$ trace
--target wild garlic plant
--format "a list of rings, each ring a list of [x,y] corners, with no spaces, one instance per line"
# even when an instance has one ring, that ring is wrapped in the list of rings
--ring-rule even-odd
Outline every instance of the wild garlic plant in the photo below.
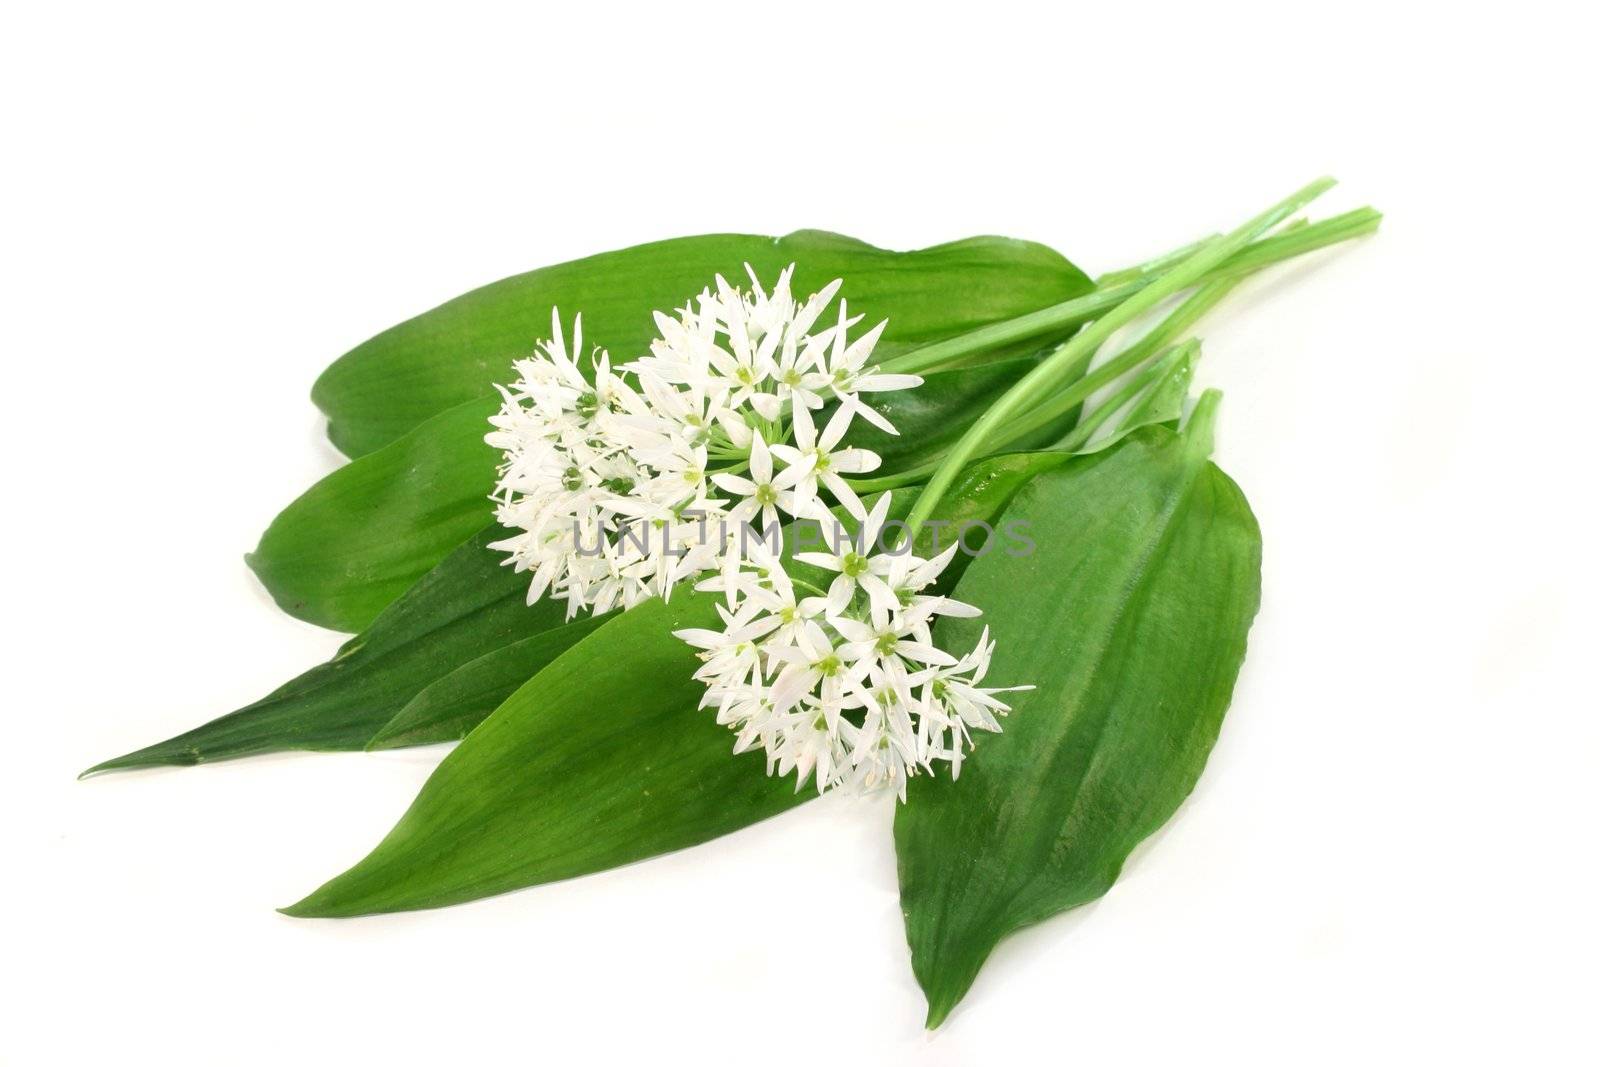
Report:
[[[934,646],[929,628],[938,615],[977,615],[977,608],[926,593],[956,549],[930,561],[911,556],[909,544],[883,544],[891,495],[882,493],[870,513],[844,477],[876,471],[880,457],[845,440],[856,417],[892,434],[896,429],[864,397],[922,384],[917,375],[886,373],[868,362],[886,322],[850,338],[859,321],[843,300],[829,326],[816,328],[842,284],[837,280],[801,303],[791,293],[792,265],[767,293],[752,270],[747,292],[721,278],[675,316],[657,313],[658,336],[647,355],[615,369],[603,349],[585,357],[579,318],[568,348],[559,314],[534,357],[520,361],[487,441],[506,453],[495,495],[500,522],[520,532],[491,546],[509,553],[509,564],[530,574],[529,603],[546,596],[566,600],[569,617],[583,610],[602,612],[669,595],[682,580],[723,593],[723,630],[685,630],[678,635],[700,650],[706,705],[738,733],[736,751],[765,748],[769,772],[797,773],[797,788],[814,775],[817,789],[894,787],[903,798],[907,776],[942,759],[957,773],[973,729],[995,730],[1007,706],[980,685],[993,650],[986,638],[960,659]],[[789,574],[781,563],[783,524],[810,521],[829,552],[799,552],[797,561],[834,573],[826,590]],[[860,525],[853,536],[838,521],[846,515]],[[580,364],[591,360],[592,383]]]
[[[946,761],[957,775],[973,730],[996,730],[1008,706],[995,695],[1017,689],[982,686],[994,651],[987,632],[959,658],[933,644],[930,624],[941,615],[974,615],[978,610],[928,591],[956,549],[928,560],[909,555],[917,536],[968,462],[1057,424],[1104,388],[1122,383],[1053,446],[1066,452],[1085,446],[1097,427],[1175,382],[1183,385],[1199,346],[1182,335],[1243,278],[1268,264],[1371,230],[1374,213],[1357,211],[1314,226],[1291,224],[1272,238],[1252,244],[1330,186],[1326,180],[1311,184],[1239,228],[1104,280],[1090,294],[929,345],[880,363],[870,361],[886,322],[850,339],[858,323],[841,299],[836,322],[815,330],[841,282],[799,303],[791,295],[792,265],[768,295],[752,272],[748,293],[721,278],[674,317],[659,313],[649,354],[614,371],[604,351],[592,354],[593,380],[583,374],[580,325],[568,351],[558,315],[534,359],[522,360],[488,440],[507,453],[495,495],[501,522],[521,532],[497,544],[518,570],[532,571],[529,602],[546,595],[567,600],[569,615],[668,597],[680,580],[723,593],[722,629],[679,632],[700,653],[706,705],[738,733],[737,749],[764,748],[770,770],[814,779],[818,789],[892,787],[904,797],[908,777]],[[953,366],[969,356],[1061,332],[1069,335],[977,417],[956,441],[915,466],[871,479],[880,457],[846,440],[857,417],[891,434],[895,428],[863,397],[922,384],[916,372]],[[782,562],[782,523],[817,522],[830,552],[794,554],[795,563],[833,573],[824,589]],[[1122,329],[1188,289],[1191,295],[1139,340],[1096,364],[1101,348]],[[891,489],[922,485],[897,539],[884,541]],[[852,539],[837,522],[845,516],[859,524]],[[869,514],[861,494],[880,493]]]

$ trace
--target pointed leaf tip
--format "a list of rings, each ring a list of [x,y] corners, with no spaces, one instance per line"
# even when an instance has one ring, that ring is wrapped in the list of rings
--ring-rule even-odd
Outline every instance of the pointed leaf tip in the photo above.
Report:
[[[307,908],[315,893],[293,904],[274,909],[277,913],[293,918],[312,918],[319,917],[313,909]]]
[[[1186,440],[1188,454],[1199,461],[1210,456],[1214,448],[1214,433],[1217,414],[1223,394],[1220,390],[1212,388],[1203,391],[1182,430],[1182,435]]]
[[[109,772],[173,766],[192,766],[201,762],[200,754],[190,745],[177,746],[165,741],[97,763],[76,776],[79,781]]]

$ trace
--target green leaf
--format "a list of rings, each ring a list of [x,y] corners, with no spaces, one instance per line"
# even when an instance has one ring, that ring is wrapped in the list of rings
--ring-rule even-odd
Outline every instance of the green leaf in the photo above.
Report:
[[[288,910],[292,915],[330,917],[440,906],[604,869],[713,838],[782,811],[815,795],[809,789],[797,794],[792,779],[766,778],[760,754],[732,755],[733,735],[698,705],[705,688],[691,677],[698,664],[691,648],[670,634],[676,628],[716,625],[712,599],[680,588],[669,603],[651,600],[609,622],[558,657],[506,700],[445,759],[401,821],[367,858]],[[939,510],[946,530],[971,522],[996,523],[1010,498],[1036,473],[1070,462],[1064,452],[1006,455],[972,465],[952,489]],[[969,560],[958,553],[944,575],[951,580]]]
[[[791,781],[765,776],[760,753],[731,754],[733,736],[708,712],[695,711],[705,687],[691,676],[699,663],[690,647],[672,635],[674,628],[716,626],[715,597],[684,592],[637,606],[579,642],[524,685],[442,762],[393,832],[362,862],[284,912],[301,917],[337,917],[441,906],[613,867],[713,838],[786,810],[804,800]]]
[[[1245,650],[1247,632],[1259,602],[1260,537],[1248,505],[1233,481],[1206,459],[1205,427],[1186,436],[1151,427],[1104,451],[1042,475],[1021,489],[1008,510],[1008,521],[1029,521],[1039,549],[1027,558],[986,557],[972,563],[954,594],[987,610],[984,619],[945,619],[936,635],[944,648],[970,648],[986,624],[997,642],[988,684],[1036,684],[1035,691],[1014,693],[1002,734],[981,736],[959,779],[915,778],[895,823],[902,901],[914,972],[929,1001],[928,1026],[937,1026],[968,989],[996,942],[1019,928],[1099,897],[1112,885],[1131,850],[1169,818],[1196,782],[1218,732]]]
[[[1164,425],[1175,430],[1181,418],[1193,379],[1195,363],[1198,357],[1198,349],[1191,349],[1144,395],[1130,408],[1121,425],[1118,439],[1135,429],[1148,425]]]
[[[1107,449],[1135,431],[1146,426],[1164,426],[1175,430],[1181,419],[1199,350],[1197,344],[1181,346],[1148,367],[1127,375],[1101,404],[1084,416],[1080,424],[1057,445],[1080,454],[1087,454]]]
[[[460,740],[549,662],[607,619],[581,618],[565,626],[535,635],[491,651],[454,669],[416,694],[366,745],[372,751]]]
[[[359,750],[417,695],[461,665],[502,647],[536,641],[537,646],[523,649],[518,667],[526,672],[501,688],[502,699],[542,666],[605,620],[584,618],[564,625],[565,603],[552,600],[526,605],[528,577],[500,564],[504,556],[485,547],[496,534],[487,529],[460,546],[376,620],[369,629],[346,643],[332,660],[305,673],[259,701],[171,739],[100,764],[85,773],[166,765],[186,765],[285,750]]]
[[[334,362],[315,383],[312,400],[329,416],[329,437],[347,455],[359,456],[386,445],[446,409],[491,393],[493,383],[506,381],[512,359],[526,355],[548,331],[552,305],[568,316],[582,312],[586,337],[609,348],[617,362],[643,353],[654,330],[650,312],[678,307],[705,288],[719,272],[739,284],[748,261],[768,285],[787,264],[796,263],[795,292],[805,295],[838,276],[846,279],[844,297],[874,320],[887,317],[891,323],[878,349],[884,357],[1078,296],[1093,288],[1089,278],[1056,252],[1033,242],[982,236],[912,252],[890,252],[841,235],[801,230],[782,238],[748,235],[705,235],[655,242],[531,271],[481,287],[380,333]]]
[[[489,416],[500,407],[497,401],[479,398],[438,414],[396,441],[329,474],[281,512],[245,560],[285,613],[318,625],[351,633],[362,629],[452,549],[494,521],[490,496],[499,455],[484,442]]]

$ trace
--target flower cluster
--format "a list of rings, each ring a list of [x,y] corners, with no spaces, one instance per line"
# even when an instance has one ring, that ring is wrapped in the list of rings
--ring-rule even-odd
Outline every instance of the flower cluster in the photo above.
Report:
[[[687,581],[724,593],[724,631],[679,634],[702,650],[705,704],[739,733],[737,749],[766,748],[770,770],[816,776],[817,787],[894,785],[904,795],[906,777],[942,758],[958,770],[970,729],[999,729],[994,716],[1007,710],[981,683],[993,647],[986,640],[959,661],[933,646],[928,627],[937,615],[976,614],[974,609],[924,592],[951,557],[928,561],[869,549],[884,527],[888,495],[869,512],[846,478],[877,469],[879,456],[844,441],[855,418],[891,434],[897,431],[863,396],[920,385],[916,376],[884,373],[869,362],[885,322],[851,339],[859,320],[841,299],[835,321],[817,326],[841,285],[837,280],[801,303],[791,295],[791,266],[768,294],[751,271],[751,290],[736,289],[722,277],[674,316],[656,313],[657,336],[646,355],[614,369],[605,351],[583,352],[581,317],[574,322],[570,349],[555,311],[551,338],[515,366],[519,380],[501,390],[504,402],[485,440],[505,453],[494,497],[500,522],[518,533],[494,544],[519,572],[530,572],[529,604],[545,596],[567,601],[568,614],[627,608]],[[832,551],[796,557],[836,574],[827,590],[796,600],[796,583],[780,564],[783,524],[798,520],[820,526]],[[829,505],[856,519],[869,537],[858,552],[844,536]]]
[[[765,531],[788,516],[825,518],[819,488],[859,515],[863,507],[840,475],[871,472],[880,462],[874,452],[839,446],[851,420],[858,416],[892,433],[888,420],[861,401],[861,394],[920,385],[915,376],[884,374],[867,365],[884,323],[851,342],[848,333],[857,323],[841,300],[836,324],[811,332],[840,286],[836,281],[800,305],[790,293],[791,266],[768,295],[752,275],[752,291],[742,293],[723,278],[675,317],[656,314],[660,335],[646,356],[615,370],[603,349],[589,356],[593,376],[584,375],[580,316],[568,351],[558,313],[552,312],[552,338],[514,366],[520,378],[501,390],[504,403],[486,440],[506,453],[495,494],[500,522],[521,532],[492,546],[509,552],[517,570],[531,572],[529,604],[546,595],[567,600],[570,614],[630,607],[652,596],[667,597],[678,580],[725,566],[725,556],[742,554],[750,525]],[[835,412],[819,433],[812,413],[835,401]]]
[[[957,544],[930,561],[910,555],[910,546],[884,545],[890,496],[884,493],[852,536],[832,522],[822,527],[827,552],[798,552],[794,559],[831,578],[825,590],[785,571],[774,557],[755,556],[733,575],[701,584],[727,592],[721,630],[683,630],[677,635],[699,649],[704,666],[695,675],[709,686],[701,706],[716,707],[719,722],[737,731],[736,753],[756,746],[766,750],[769,773],[797,773],[797,789],[814,773],[818,791],[837,786],[859,792],[889,786],[904,800],[908,777],[945,759],[957,777],[973,730],[999,731],[998,717],[1010,709],[994,694],[1032,687],[983,688],[994,647],[986,629],[973,650],[959,659],[933,645],[929,627],[937,616],[973,617],[981,613],[971,605],[926,592],[950,562]],[[815,595],[798,597],[797,586]]]

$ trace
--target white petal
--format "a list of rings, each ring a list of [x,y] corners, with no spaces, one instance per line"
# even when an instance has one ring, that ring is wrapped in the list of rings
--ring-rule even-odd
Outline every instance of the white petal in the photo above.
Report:
[[[895,436],[899,435],[898,431],[886,417],[863,403],[853,395],[846,394],[840,397],[841,404],[849,405],[864,419],[884,432]]]
[[[923,384],[923,379],[915,375],[870,373],[858,379],[853,386],[854,390],[860,392],[883,392],[915,388]]]
[[[753,495],[757,490],[757,484],[737,475],[719,472],[711,476],[711,480],[720,487],[739,496],[748,497]]]
[[[908,658],[919,662],[937,665],[953,665],[957,662],[954,657],[932,645],[912,641],[900,640],[896,646],[897,653]]]
[[[859,497],[844,480],[831,472],[821,475],[821,480],[847,512],[859,520],[864,520],[867,516],[867,510]]]
[[[818,442],[818,447],[822,452],[831,453],[835,445],[840,441],[852,420],[854,413],[848,405],[841,405],[831,417]]]
[[[873,451],[859,448],[847,448],[838,452],[832,453],[830,457],[830,469],[842,474],[858,474],[869,473],[878,469],[882,462],[881,457]]]
[[[781,409],[781,400],[777,395],[770,393],[755,393],[750,398],[749,402],[751,407],[766,420],[773,421],[778,419]]]
[[[772,482],[772,469],[771,457],[766,442],[760,435],[756,435],[752,441],[749,462],[749,469],[753,480],[758,484],[766,484]]]

